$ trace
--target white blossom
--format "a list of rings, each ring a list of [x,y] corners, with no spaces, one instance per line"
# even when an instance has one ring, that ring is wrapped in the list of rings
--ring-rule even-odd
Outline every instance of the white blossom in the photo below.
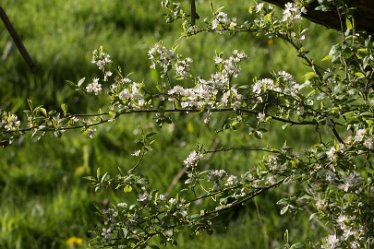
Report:
[[[259,113],[257,117],[258,121],[260,122],[264,122],[266,117],[265,113]]]
[[[337,248],[340,244],[340,242],[336,235],[336,234],[332,235],[331,235],[326,238],[326,244],[325,248],[328,249],[333,249]]]
[[[283,13],[282,21],[288,21],[293,22],[297,20],[301,19],[301,14],[305,14],[306,12],[306,8],[300,5],[298,1],[297,3],[296,1],[294,2],[287,2],[285,5],[285,7]]]
[[[362,183],[363,181],[363,180],[359,173],[355,172],[353,172],[344,178],[343,179],[344,183],[341,186],[342,189],[346,192],[352,188],[356,187]]]
[[[169,96],[170,95],[175,95],[173,94],[180,95],[184,95],[185,90],[182,86],[178,85],[176,86],[175,86],[171,89],[168,91]]]
[[[137,99],[137,105],[141,107],[144,106],[145,103],[143,94],[140,92],[141,84],[139,83],[134,82],[132,85],[131,90],[131,96],[133,100]]]
[[[139,202],[143,202],[147,200],[148,199],[148,195],[145,191],[143,194],[139,195],[137,199]]]
[[[198,162],[203,156],[202,154],[196,151],[192,151],[189,155],[184,161],[184,165],[187,167],[192,167],[196,166]]]
[[[226,183],[225,185],[228,186],[233,186],[237,184],[238,182],[238,177],[233,175],[231,175],[227,178]]]
[[[261,12],[264,6],[264,3],[260,2],[262,3],[258,3],[256,6],[255,11],[257,13]]]
[[[335,160],[337,149],[336,151],[335,147],[331,147],[327,152],[326,150],[326,154],[328,158],[330,161],[334,161],[334,158]]]
[[[102,90],[102,87],[100,83],[99,82],[98,84],[99,80],[98,78],[94,78],[92,82],[93,83],[88,84],[86,87],[86,92],[91,93],[89,92],[93,92],[96,95],[100,94]]]
[[[87,132],[87,136],[92,139],[96,132],[96,128],[88,128],[86,132]]]
[[[75,116],[73,116],[70,118],[70,122],[73,124],[79,121],[79,118]]]
[[[365,135],[366,131],[365,129],[358,129],[356,132],[354,139],[357,143],[358,142],[362,141]]]
[[[233,88],[231,89],[232,95],[232,107],[235,109],[237,109],[241,107],[242,101],[243,96],[239,93],[238,92],[235,88]]]
[[[102,80],[107,81],[109,80],[107,79],[111,76],[112,76],[113,73],[110,71],[106,71],[104,74],[104,79]]]
[[[9,131],[13,131],[19,129],[21,124],[22,123],[18,120],[18,116],[15,114],[8,114],[5,112],[4,111],[2,121],[0,118],[0,128],[3,127],[7,130]]]
[[[186,58],[183,60],[178,60],[175,65],[175,69],[177,77],[183,79],[187,78],[189,74],[188,73],[189,68],[190,70],[190,66],[193,61],[191,58]]]
[[[122,100],[127,100],[131,98],[131,95],[128,89],[125,89],[119,93],[119,98]]]
[[[176,204],[177,200],[174,198],[170,198],[168,202],[173,205]]]
[[[208,179],[210,181],[215,181],[220,180],[227,176],[227,174],[225,170],[221,169],[222,170],[212,170],[209,172]]]
[[[164,77],[169,70],[171,66],[172,61],[174,60],[176,56],[174,51],[170,50],[163,46],[159,44],[155,44],[148,52],[148,56],[152,63],[150,68],[155,69],[157,65],[161,67],[163,71],[161,77]]]
[[[325,209],[326,205],[326,201],[323,199],[318,198],[316,202],[316,208],[320,210],[321,210]]]
[[[268,90],[273,90],[278,91],[280,90],[278,86],[275,83],[273,79],[268,78],[264,78],[264,79],[259,80],[253,85],[252,89],[254,93],[259,95],[262,92]]]
[[[96,64],[100,70],[104,71],[107,64],[111,63],[110,55],[104,52],[100,51],[96,49],[92,52],[93,56],[92,63]]]
[[[372,150],[374,149],[374,139],[372,138],[368,138],[368,140],[367,138],[363,144],[367,149]]]
[[[226,13],[222,12],[218,12],[215,17],[215,18],[212,22],[212,28],[213,30],[217,29],[217,27],[221,24],[225,25],[226,24],[230,23],[230,19],[228,17]]]
[[[158,200],[163,201],[164,201],[166,200],[166,196],[164,194],[160,194],[159,196],[158,194]]]
[[[130,155],[136,157],[140,156],[141,152],[141,150],[136,150],[138,151],[135,151]]]

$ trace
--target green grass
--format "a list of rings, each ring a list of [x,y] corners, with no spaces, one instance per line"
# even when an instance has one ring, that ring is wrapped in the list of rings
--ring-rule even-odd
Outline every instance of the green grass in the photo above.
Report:
[[[178,51],[193,58],[195,62],[193,70],[208,78],[215,68],[210,64],[216,51],[224,51],[227,56],[234,49],[243,49],[249,56],[249,62],[243,66],[244,73],[238,80],[238,84],[247,84],[253,76],[266,77],[269,71],[286,70],[296,75],[297,79],[302,80],[306,69],[301,60],[294,60],[295,54],[282,40],[270,42],[250,34],[218,37],[212,34],[204,34],[175,42],[180,33],[178,24],[166,25],[162,19],[158,1],[115,0],[111,1],[101,0],[94,1],[88,0],[32,0],[26,1],[6,0],[1,3],[23,40],[28,50],[38,66],[38,74],[32,75],[14,46],[1,62],[0,75],[0,107],[21,114],[26,105],[26,99],[31,98],[35,105],[42,104],[49,108],[57,108],[62,103],[68,103],[73,113],[97,109],[95,97],[82,97],[66,86],[65,80],[76,81],[85,76],[89,78],[95,75],[95,67],[90,62],[91,51],[101,45],[111,54],[114,61],[128,72],[134,72],[134,78],[152,84],[146,50],[153,44],[161,40],[167,45],[178,46]],[[0,248],[18,249],[27,248],[67,248],[67,240],[73,236],[81,238],[87,245],[96,224],[101,221],[95,213],[95,206],[102,207],[107,201],[111,203],[127,197],[122,193],[95,193],[83,176],[94,174],[97,168],[115,174],[117,168],[130,169],[135,163],[135,159],[129,155],[137,149],[135,142],[139,137],[138,126],[158,132],[154,150],[145,157],[141,172],[152,180],[153,184],[162,191],[167,190],[172,178],[178,171],[184,158],[200,143],[208,149],[216,138],[225,145],[259,145],[259,141],[248,135],[244,127],[237,131],[216,133],[220,124],[204,127],[197,121],[196,114],[173,116],[175,127],[166,126],[160,129],[155,126],[151,116],[124,116],[114,123],[99,128],[98,133],[92,140],[84,137],[78,132],[69,132],[59,139],[49,135],[37,143],[32,143],[29,136],[0,151]],[[217,220],[215,232],[211,235],[203,234],[193,239],[189,239],[187,230],[178,237],[179,248],[274,248],[281,242],[285,230],[289,228],[291,240],[302,240],[308,236],[315,237],[322,233],[320,228],[312,230],[306,214],[279,217],[279,208],[274,204],[286,190],[279,190],[256,199],[256,206],[253,201],[241,209],[228,214],[229,220]],[[216,155],[206,167],[215,168],[224,167],[236,173],[253,166],[251,162],[262,155],[254,153],[229,153]],[[282,145],[287,137],[288,144],[315,143],[317,138],[309,138],[307,128],[292,135],[274,126],[262,143]],[[313,51],[313,56],[318,60],[328,54],[326,43],[332,42],[337,36],[312,24],[310,31],[312,39],[307,47]],[[218,1],[215,6],[229,3],[231,8],[224,10],[245,17],[247,1]],[[0,53],[11,40],[5,29],[0,29]],[[210,7],[207,3],[200,11],[207,13]],[[223,116],[219,122],[225,121]]]

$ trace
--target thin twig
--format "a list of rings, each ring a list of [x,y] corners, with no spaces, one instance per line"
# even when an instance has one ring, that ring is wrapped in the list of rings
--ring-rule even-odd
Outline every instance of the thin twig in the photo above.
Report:
[[[206,212],[205,213],[201,215],[201,217],[205,217],[210,215],[213,214],[217,214],[223,211],[230,209],[234,207],[242,204],[250,200],[264,192],[283,183],[284,179],[283,179],[269,186],[258,189],[255,191],[250,195],[240,200],[238,200],[223,207],[223,208]]]
[[[9,134],[14,133],[25,132],[30,131],[36,129],[39,131],[61,131],[74,129],[85,128],[95,126],[113,121],[114,118],[109,118],[111,119],[102,120],[98,122],[91,124],[80,125],[67,127],[59,127],[57,128],[53,127],[49,127],[38,129],[40,126],[32,126],[32,127],[15,130],[0,130],[0,134]],[[310,121],[295,121],[274,116],[266,114],[267,117],[271,117],[274,120],[293,125],[315,125],[319,124],[314,120]],[[258,113],[255,111],[244,109],[238,108],[240,109],[228,108],[220,108],[216,109],[211,109],[208,111],[212,113],[221,112],[240,112],[254,114]],[[124,110],[118,113],[117,117],[123,115],[138,113],[159,113],[160,111],[159,109],[145,109],[141,110],[133,109],[131,110]],[[205,110],[195,109],[180,109],[174,108],[176,109],[167,109],[161,111],[166,113],[197,113],[202,112]],[[88,116],[86,117],[93,116],[91,117],[110,115],[105,113],[101,113],[99,114],[76,114],[78,115],[71,114],[71,116]]]
[[[186,172],[187,170],[187,166],[185,165],[175,176],[172,181],[167,190],[165,194],[165,196],[169,196],[170,194],[183,176]],[[212,146],[211,150],[213,151],[215,150],[219,147],[220,143],[218,139],[215,139]],[[206,160],[208,161],[213,157],[214,153],[212,152]]]

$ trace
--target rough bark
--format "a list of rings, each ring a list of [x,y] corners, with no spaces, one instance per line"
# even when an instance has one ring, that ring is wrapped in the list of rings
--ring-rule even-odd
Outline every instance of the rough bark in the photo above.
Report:
[[[348,5],[355,8],[354,15],[353,13],[354,19],[355,27],[360,30],[364,30],[369,33],[374,34],[374,0],[352,0],[347,2]],[[327,27],[336,29],[341,31],[344,21],[341,24],[338,12],[336,11],[322,12],[324,11],[316,11],[315,8],[318,4],[318,1],[315,1],[307,7],[307,12],[304,16],[312,21],[323,25]],[[284,7],[285,3],[292,1],[290,0],[265,0],[265,1],[279,6]]]

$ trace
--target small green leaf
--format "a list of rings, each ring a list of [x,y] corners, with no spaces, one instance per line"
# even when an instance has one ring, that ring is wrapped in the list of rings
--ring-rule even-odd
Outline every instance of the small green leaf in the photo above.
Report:
[[[286,231],[284,233],[284,240],[288,245],[289,239],[288,228],[287,230],[286,228]]]
[[[76,86],[74,82],[67,80],[64,81],[71,87],[74,88],[76,88]]]
[[[289,248],[292,249],[304,248],[304,245],[302,243],[298,242],[294,244]]]
[[[94,177],[90,176],[87,176],[82,178],[85,179],[89,181],[96,182],[97,181]]]
[[[98,180],[99,180],[101,175],[100,172],[100,168],[98,168],[96,173],[98,173],[96,175]]]
[[[264,22],[268,24],[272,23],[272,12],[271,12],[267,14],[266,14],[264,18]]]
[[[255,130],[254,135],[257,139],[262,139],[262,132],[260,131],[256,131]]]
[[[33,104],[31,99],[27,99],[28,105],[30,110],[32,111],[33,109]]]
[[[347,29],[352,30],[353,28],[351,21],[347,18],[346,17],[345,24],[346,22],[346,27]]]
[[[305,80],[308,80],[316,76],[316,73],[314,72],[309,72],[305,74],[304,75]]]
[[[366,76],[361,72],[357,72],[356,71],[355,76],[359,78],[363,78]]]
[[[149,138],[155,135],[157,135],[157,133],[151,132],[152,133],[148,133],[146,136],[146,138]]]
[[[78,81],[77,86],[80,87],[84,82],[86,78],[84,77],[82,78]]]
[[[48,115],[46,109],[42,107],[40,107],[39,109],[38,107],[38,112],[40,112],[43,116],[48,117]]]
[[[126,185],[123,190],[125,193],[128,193],[132,191],[132,186],[130,185]]]
[[[280,212],[281,215],[285,214],[288,210],[289,209],[289,205],[287,205],[283,207]]]
[[[63,103],[62,105],[61,103],[61,108],[64,114],[65,115],[66,115],[68,108],[67,110],[67,105]]]
[[[326,61],[331,59],[332,57],[332,55],[330,54],[326,56],[320,61]]]

